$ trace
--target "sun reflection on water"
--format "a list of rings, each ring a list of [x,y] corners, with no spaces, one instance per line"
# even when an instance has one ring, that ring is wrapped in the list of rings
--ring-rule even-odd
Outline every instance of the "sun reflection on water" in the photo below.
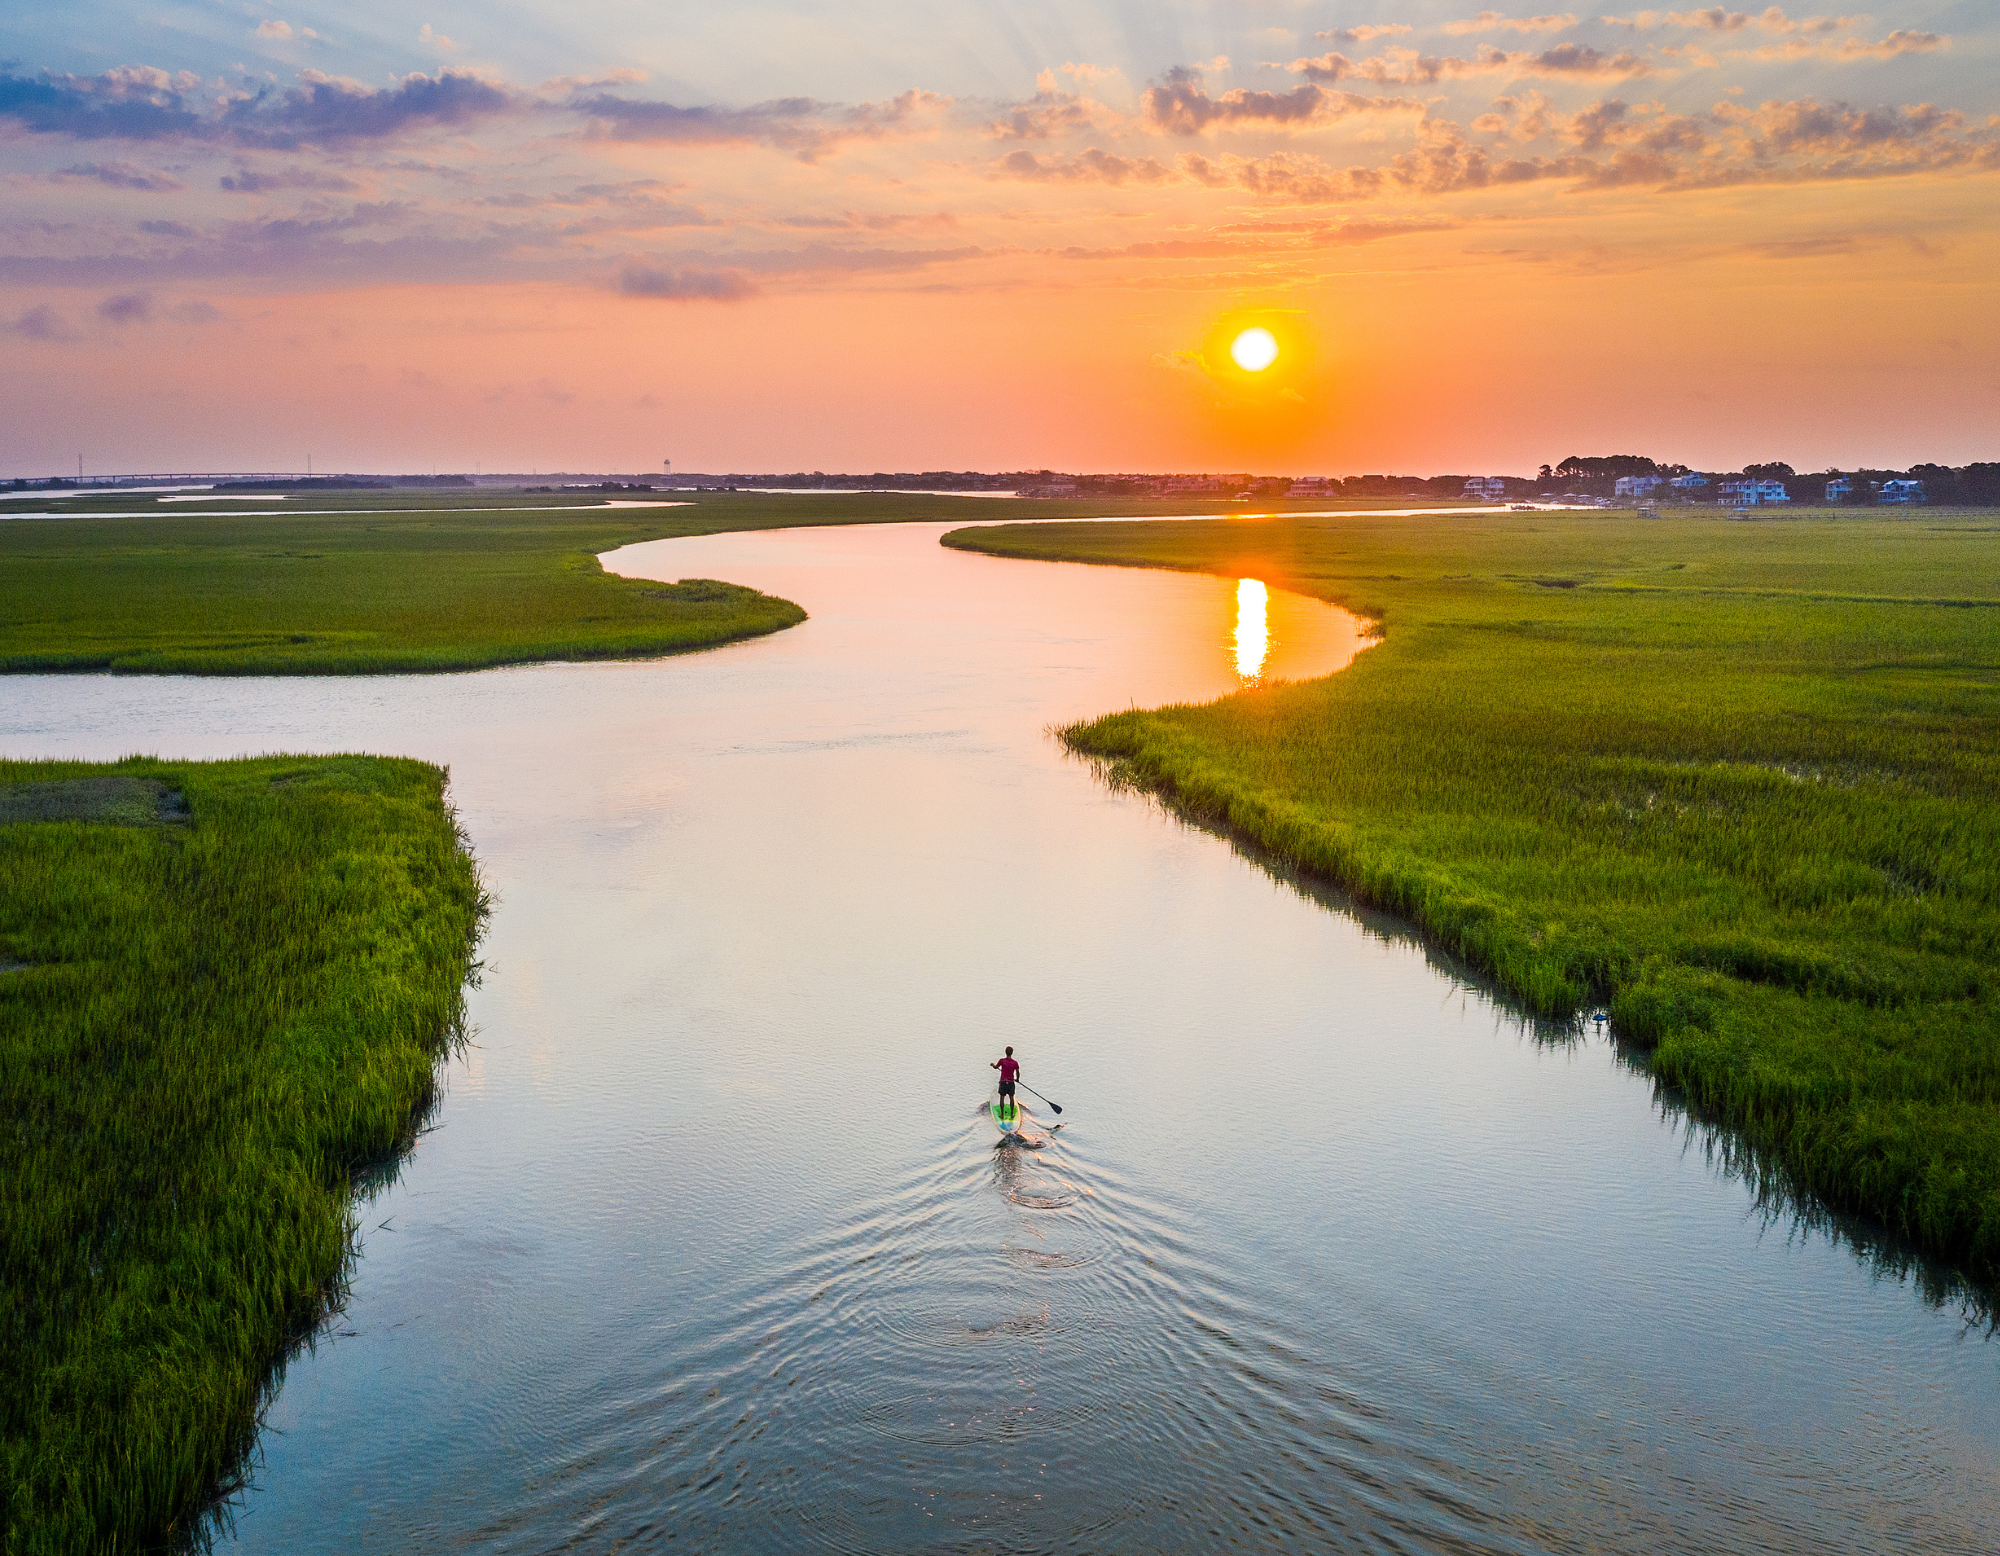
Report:
[[[1235,651],[1237,674],[1247,682],[1254,682],[1259,678],[1270,647],[1267,620],[1267,588],[1260,580],[1245,578],[1239,581],[1237,591],[1237,616],[1235,632]]]

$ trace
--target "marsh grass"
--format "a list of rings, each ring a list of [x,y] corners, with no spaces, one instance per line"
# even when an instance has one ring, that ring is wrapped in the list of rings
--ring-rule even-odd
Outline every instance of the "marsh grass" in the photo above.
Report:
[[[1305,900],[1350,917],[1364,934],[1385,944],[1413,949],[1452,987],[1490,1000],[1528,1042],[1547,1050],[1578,1048],[1599,1036],[1608,1037],[1615,1063],[1650,1082],[1657,1115],[1712,1171],[1745,1184],[1763,1234],[1794,1243],[1817,1239],[1845,1249],[1878,1279],[1903,1285],[1932,1307],[1956,1312],[1968,1333],[2000,1334],[2000,1292],[1971,1280],[1960,1267],[1916,1250],[1909,1240],[1872,1218],[1839,1211],[1799,1182],[1783,1160],[1757,1144],[1654,1071],[1649,1050],[1609,1031],[1603,1010],[1552,1015],[1530,1009],[1486,973],[1459,958],[1407,918],[1371,908],[1326,876],[1307,873],[1257,844],[1245,833],[1177,806],[1169,796],[1139,783],[1117,761],[1070,748],[1111,789],[1145,800],[1174,823],[1224,842],[1236,853]],[[1052,726],[1048,732],[1060,739],[1064,729]]]
[[[52,506],[0,500],[0,672],[97,671],[215,675],[423,673],[536,661],[654,657],[780,630],[805,619],[798,605],[725,582],[692,579],[669,585],[605,574],[596,553],[642,540],[731,530],[906,520],[964,508],[950,499],[703,494],[693,506],[610,509],[593,497],[566,503],[537,494],[370,494],[314,494],[276,515],[178,505],[123,518],[153,501],[138,495],[66,500],[54,517],[7,517]]]
[[[352,1192],[407,1145],[434,1092],[436,1061],[460,1030],[462,994],[485,901],[435,768],[408,760],[337,756],[226,762],[0,763],[0,964],[0,1198],[0,1542],[8,1552],[135,1551],[190,1537],[214,1494],[240,1472],[269,1370],[338,1297],[353,1233]]]
[[[1933,511],[1903,520],[1807,514],[1776,522],[1555,513],[996,528],[952,532],[945,543],[1012,556],[1171,567],[1253,577],[1349,606],[1378,620],[1384,639],[1339,675],[1190,706],[1115,714],[1064,732],[1072,746],[1370,905],[1403,915],[1535,1011],[1561,1017],[1597,1003],[1693,1108],[1741,1133],[1799,1192],[1882,1223],[1920,1249],[1958,1262],[1989,1289],[2000,1275],[2000,669],[2000,537],[1986,521]]]

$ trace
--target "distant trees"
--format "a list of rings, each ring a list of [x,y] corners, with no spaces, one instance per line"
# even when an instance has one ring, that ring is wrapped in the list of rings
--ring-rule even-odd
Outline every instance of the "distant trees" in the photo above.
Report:
[[[1614,481],[1624,477],[1664,474],[1657,462],[1649,458],[1631,455],[1588,457],[1571,455],[1555,467],[1555,476],[1565,480]]]
[[[1913,465],[1906,474],[1907,478],[1923,481],[1928,501],[1935,503],[1983,505],[2000,504],[2000,462],[1981,462],[1954,469],[1936,464]]]

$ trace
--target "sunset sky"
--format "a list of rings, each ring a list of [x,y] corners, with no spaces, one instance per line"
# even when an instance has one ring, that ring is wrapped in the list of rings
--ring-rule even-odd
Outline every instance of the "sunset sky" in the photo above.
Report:
[[[325,5],[79,0],[0,16],[1,473],[193,469],[574,470],[1012,469],[1526,473],[1569,454],[1642,453],[1714,469],[1779,458],[1800,468],[2000,457],[2000,5],[1878,0],[1867,14],[1707,10],[1517,15],[1438,3],[857,3]],[[1286,348],[1267,374],[1229,372],[1209,344],[1242,319],[1269,323]]]

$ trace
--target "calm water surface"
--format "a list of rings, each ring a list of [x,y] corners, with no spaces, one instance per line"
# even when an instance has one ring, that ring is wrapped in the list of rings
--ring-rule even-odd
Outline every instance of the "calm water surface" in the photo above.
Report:
[[[367,1204],[352,1305],[284,1379],[231,1540],[244,1551],[1915,1551],[2000,1549],[2000,1367],[1983,1333],[1825,1237],[1770,1218],[1602,1038],[1541,1035],[1388,926],[1331,908],[1059,754],[1049,723],[1343,664],[1358,644],[1345,617],[1251,583],[988,559],[941,550],[930,524],[659,541],[617,554],[621,572],[747,581],[804,603],[813,620],[773,638],[655,664],[531,667],[463,676],[299,681],[10,677],[0,707],[0,746],[16,755],[379,750],[440,760],[499,901],[469,1051],[400,1181]],[[982,1107],[1003,1042],[1066,1112],[1034,1149],[999,1149]]]

